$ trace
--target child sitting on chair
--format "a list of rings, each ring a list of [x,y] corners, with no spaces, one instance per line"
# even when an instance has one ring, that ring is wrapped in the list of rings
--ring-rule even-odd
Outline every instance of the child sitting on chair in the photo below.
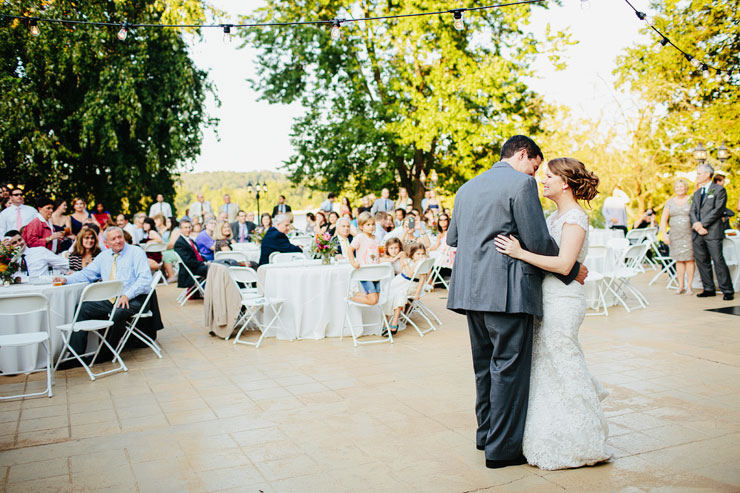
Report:
[[[362,265],[370,265],[379,263],[379,251],[378,244],[374,236],[375,228],[375,221],[373,216],[368,212],[362,212],[358,219],[358,224],[360,232],[353,240],[350,246],[350,251],[349,260],[353,267],[357,269]],[[380,281],[360,281],[365,294],[357,294],[351,298],[352,301],[369,305],[375,305],[379,302],[380,285]]]
[[[417,301],[420,298],[426,276],[426,274],[419,277],[419,279],[413,279],[415,271],[420,262],[427,258],[426,247],[420,243],[413,243],[408,249],[408,257],[400,260],[401,266],[401,272],[392,280],[389,290],[388,304],[386,306],[386,312],[392,312],[393,316],[390,325],[391,334],[395,335],[398,329],[399,318],[410,297]]]
[[[386,241],[384,253],[380,258],[380,262],[389,262],[393,267],[395,276],[396,275],[400,274],[401,260],[407,257],[403,248],[403,244],[398,237],[392,237]]]

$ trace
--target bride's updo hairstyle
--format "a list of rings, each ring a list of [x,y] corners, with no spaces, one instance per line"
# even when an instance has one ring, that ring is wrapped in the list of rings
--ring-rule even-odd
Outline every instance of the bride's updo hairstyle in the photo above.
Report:
[[[572,189],[574,197],[579,200],[590,201],[594,199],[598,192],[597,188],[599,183],[599,179],[597,175],[587,170],[581,161],[571,158],[556,158],[549,161],[547,166],[551,173],[562,178],[565,183]]]

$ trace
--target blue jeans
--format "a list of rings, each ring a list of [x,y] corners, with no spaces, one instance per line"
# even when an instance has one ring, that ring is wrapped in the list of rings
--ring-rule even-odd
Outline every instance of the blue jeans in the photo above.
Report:
[[[380,282],[378,281],[360,281],[361,286],[362,286],[366,293],[367,294],[380,293]]]

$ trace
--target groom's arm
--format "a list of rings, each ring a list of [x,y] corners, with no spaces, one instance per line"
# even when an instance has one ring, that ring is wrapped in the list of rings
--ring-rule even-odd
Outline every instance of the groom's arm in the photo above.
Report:
[[[453,247],[457,247],[458,236],[457,227],[457,222],[456,217],[459,210],[456,206],[457,206],[457,196],[455,202],[451,216],[450,222],[446,236],[446,241],[449,246]],[[459,197],[459,191],[458,194]]]
[[[522,247],[531,252],[542,255],[557,256],[559,252],[557,244],[549,234],[547,226],[539,199],[536,181],[530,177],[521,189],[514,196],[512,204],[512,211],[514,220],[517,226],[518,234]],[[576,261],[569,274],[565,276],[557,274],[553,274],[564,283],[568,284],[578,277],[581,265]]]

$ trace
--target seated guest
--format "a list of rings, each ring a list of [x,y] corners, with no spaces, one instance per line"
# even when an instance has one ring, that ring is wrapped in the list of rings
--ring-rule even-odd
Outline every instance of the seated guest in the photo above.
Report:
[[[139,311],[149,291],[152,278],[146,256],[141,248],[126,244],[123,230],[115,225],[106,229],[106,239],[109,249],[101,253],[85,268],[68,276],[54,279],[65,284],[90,283],[102,280],[118,280],[123,282],[123,291],[116,305],[116,310],[113,318],[114,324],[108,331],[106,339],[111,346],[115,348],[126,329],[125,323]],[[80,309],[78,321],[108,319],[114,304],[109,300],[101,301],[84,303]],[[87,332],[81,331],[71,333],[69,344],[78,355],[84,353],[87,345]]]
[[[54,210],[54,201],[48,198],[41,198],[37,203],[38,210],[39,212],[36,217],[25,226],[22,230],[22,235],[25,242],[28,247],[45,247],[54,253],[57,249],[58,243],[64,236],[63,232],[54,233],[51,221],[51,217]]]
[[[656,227],[655,213],[653,208],[648,208],[642,215],[639,220],[636,221],[633,226],[633,229],[642,229],[650,227]]]
[[[198,216],[197,216],[192,219],[192,235],[195,239],[195,237],[202,232],[203,228],[200,217]]]
[[[350,246],[354,237],[350,234],[351,226],[350,221],[346,216],[337,220],[336,233],[337,234],[333,237],[337,247],[337,252],[336,259],[348,259],[351,251]]]
[[[404,258],[400,262],[401,269],[399,274],[392,281],[389,288],[388,300],[385,305],[386,313],[393,316],[389,324],[391,334],[395,335],[398,329],[399,318],[402,311],[411,297],[415,300],[419,300],[427,274],[420,276],[420,280],[415,280],[411,283],[416,268],[419,263],[427,258],[425,246],[418,243],[410,246],[408,258]],[[382,335],[386,336],[385,328]]]
[[[215,252],[224,251],[233,251],[232,245],[231,228],[229,223],[225,220],[223,220],[216,225],[214,232],[214,238],[215,242],[214,249]]]
[[[375,212],[374,219],[375,229],[374,236],[377,242],[381,243],[384,241],[386,234],[390,231],[386,228],[386,224],[388,220],[388,214],[382,211]]]
[[[206,277],[208,270],[208,265],[201,254],[198,247],[190,236],[192,233],[192,223],[184,219],[180,221],[180,232],[173,246],[174,251],[177,253],[182,261],[194,275]],[[189,288],[195,284],[184,268],[180,268],[178,274],[178,288]]]
[[[105,209],[102,203],[97,203],[95,213],[92,214],[94,218],[102,229],[104,229],[108,226],[114,224],[110,215]]]
[[[323,211],[318,211],[315,216],[316,220],[315,221],[313,234],[317,235],[322,234],[326,231],[328,227],[328,223],[326,215]]]
[[[4,241],[8,243],[13,247],[20,248],[21,258],[21,267],[20,274],[30,277],[39,277],[44,275],[48,275],[51,269],[57,269],[66,272],[69,270],[69,264],[66,258],[61,255],[56,255],[46,248],[42,247],[28,247],[22,237],[21,233],[16,230],[11,230],[6,232]]]
[[[155,214],[154,216],[150,216],[153,220],[155,225],[155,229],[161,236],[163,241],[166,243],[167,239],[164,234],[167,229],[166,220],[164,216],[160,214]]]
[[[314,232],[316,217],[313,213],[309,212],[306,215],[306,222],[305,233],[312,235],[314,234]]]
[[[80,271],[89,265],[97,255],[102,252],[98,244],[98,235],[92,228],[83,228],[77,236],[69,256],[69,269],[72,271]]]
[[[268,229],[261,243],[261,252],[259,265],[269,264],[269,258],[271,253],[276,252],[286,253],[293,252],[302,252],[302,249],[298,246],[291,244],[287,236],[290,226],[290,218],[286,215],[277,215],[274,221],[274,226]]]
[[[407,257],[401,241],[398,237],[393,237],[386,240],[384,254],[380,258],[380,262],[390,262],[396,275],[400,273],[401,269],[401,261]]]
[[[333,211],[328,214],[328,226],[326,232],[333,236],[336,234],[336,230],[337,222],[339,218],[339,214],[337,212]]]
[[[134,232],[132,235],[134,242],[138,244],[140,241],[143,234],[143,221],[147,216],[142,213],[137,213],[133,216]]]
[[[268,213],[263,213],[260,217],[260,224],[257,228],[256,233],[263,234],[273,226],[273,220],[272,216]]]
[[[205,222],[205,229],[198,234],[195,241],[198,246],[200,253],[206,261],[212,261],[214,257],[215,242],[213,238],[216,223],[215,219],[210,219]]]
[[[163,243],[162,236],[157,232],[155,221],[149,217],[145,217],[142,224],[142,233],[140,239],[139,244],[143,246],[149,243]],[[146,255],[150,262],[149,263],[150,267],[153,272],[159,269],[163,257],[161,252],[146,252]]]
[[[247,221],[247,213],[244,211],[239,211],[237,215],[237,220],[230,225],[232,233],[232,238],[234,239],[239,243],[248,242],[252,233],[256,227],[255,223]]]
[[[405,208],[399,208],[395,210],[395,220],[394,222],[396,227],[401,226],[407,214]]]
[[[167,249],[163,254],[163,267],[168,283],[176,281],[174,266],[177,260],[174,251],[174,245],[180,235],[179,223],[174,216],[167,219],[168,228],[169,232],[167,244]]]
[[[67,202],[63,199],[57,199],[54,203],[54,210],[50,219],[54,232],[60,232],[64,234],[64,236],[58,243],[57,250],[53,253],[61,253],[69,249],[74,241],[75,237],[71,232],[71,221],[70,216],[65,215],[67,210]]]

